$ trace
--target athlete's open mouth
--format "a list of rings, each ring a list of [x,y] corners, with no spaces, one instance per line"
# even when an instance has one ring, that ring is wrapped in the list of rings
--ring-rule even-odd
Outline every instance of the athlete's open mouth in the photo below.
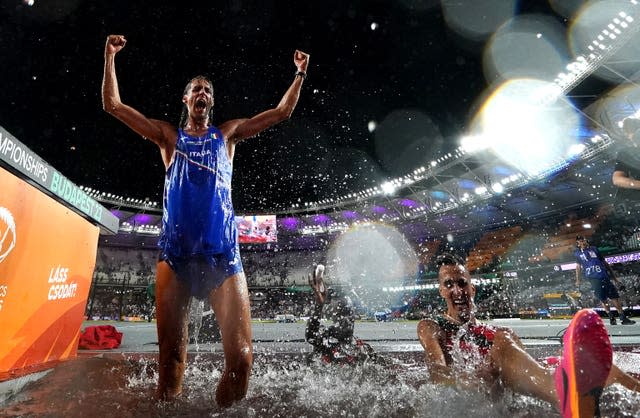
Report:
[[[198,99],[195,104],[195,108],[198,110],[202,110],[202,109],[206,108],[206,101],[203,99]]]

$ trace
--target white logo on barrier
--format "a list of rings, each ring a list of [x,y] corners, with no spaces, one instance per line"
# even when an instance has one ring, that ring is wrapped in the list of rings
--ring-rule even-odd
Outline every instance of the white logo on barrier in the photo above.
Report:
[[[51,267],[48,283],[52,283],[49,289],[48,296],[48,300],[55,300],[71,298],[75,297],[78,289],[78,284],[75,282],[66,283],[69,276],[69,268],[58,265],[56,268]]]
[[[0,263],[6,258],[15,246],[16,242],[16,228],[14,219],[10,211],[4,207],[0,207]]]

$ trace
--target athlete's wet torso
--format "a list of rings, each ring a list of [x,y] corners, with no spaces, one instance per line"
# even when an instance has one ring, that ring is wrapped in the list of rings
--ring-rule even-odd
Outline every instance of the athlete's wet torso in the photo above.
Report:
[[[237,230],[231,196],[232,165],[227,153],[226,143],[220,130],[210,125],[206,134],[198,137],[190,136],[180,128],[172,162],[167,169],[164,192],[163,228],[159,244],[161,251],[160,260],[168,263],[182,281],[190,283],[192,295],[205,298],[211,290],[219,286],[224,279],[243,270],[239,252]]]
[[[465,351],[476,351],[484,357],[488,354],[492,346],[496,331],[494,327],[482,324],[469,324],[459,325],[450,321],[443,316],[439,315],[433,318],[443,332],[444,340],[441,344],[447,365],[453,363],[452,352],[456,346]],[[460,332],[461,328],[465,328],[465,332]]]
[[[163,228],[160,244],[161,248],[171,256],[182,257],[217,254],[233,249],[237,243],[237,232],[231,198],[232,165],[228,158],[226,146],[221,132],[212,125],[203,137],[191,137],[180,128],[173,160],[166,173],[164,195]]]

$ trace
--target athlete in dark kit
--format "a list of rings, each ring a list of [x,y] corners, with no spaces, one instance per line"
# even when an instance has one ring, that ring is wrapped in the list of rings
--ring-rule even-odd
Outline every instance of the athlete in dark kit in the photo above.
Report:
[[[614,280],[620,287],[622,285],[609,265],[599,251],[595,246],[590,246],[586,238],[580,235],[576,237],[577,248],[574,253],[576,260],[576,287],[580,287],[580,279],[581,273],[589,281],[593,290],[595,295],[601,303],[609,318],[611,325],[616,325],[616,318],[610,313],[609,300],[613,303],[619,314],[622,325],[634,325],[635,321],[628,319],[625,315],[620,302],[618,290],[616,286],[613,282]]]
[[[499,389],[503,387],[547,401],[557,406],[564,417],[575,416],[593,416],[597,413],[599,397],[604,387],[616,382],[634,391],[640,390],[640,381],[622,371],[612,363],[612,347],[605,327],[598,315],[592,310],[583,309],[576,314],[564,336],[563,356],[555,370],[545,367],[530,356],[518,336],[510,329],[503,327],[494,327],[476,322],[474,305],[475,287],[471,281],[471,277],[463,262],[451,254],[444,254],[438,258],[439,270],[439,291],[446,303],[446,312],[433,319],[422,319],[417,326],[418,337],[425,351],[425,359],[431,380],[435,383],[454,385],[474,389]]]

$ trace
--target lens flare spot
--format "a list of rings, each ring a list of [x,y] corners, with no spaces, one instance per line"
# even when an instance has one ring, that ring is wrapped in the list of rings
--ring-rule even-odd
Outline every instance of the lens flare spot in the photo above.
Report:
[[[364,305],[371,306],[383,295],[383,288],[397,287],[408,283],[414,284],[417,271],[417,257],[411,245],[401,233],[392,227],[380,224],[361,224],[346,231],[334,241],[328,252],[327,275],[334,283],[348,286],[356,290]]]
[[[447,24],[453,31],[466,38],[475,41],[485,40],[501,25],[514,16],[517,2],[514,0],[468,0],[446,1],[443,0],[441,4],[445,20]]]
[[[640,6],[635,2],[616,0],[605,0],[596,2],[589,2],[579,10],[569,29],[570,47],[575,56],[589,56],[593,59],[599,57],[600,65],[594,72],[595,76],[610,82],[623,82],[634,77],[637,71],[637,58],[640,54],[640,33],[637,29],[640,19]]]
[[[530,176],[537,176],[565,161],[572,146],[579,142],[576,134],[580,126],[580,116],[561,92],[558,86],[552,83],[533,79],[518,79],[505,82],[489,97],[475,117],[472,128],[474,140],[483,143],[484,148],[488,148],[506,163]]]
[[[537,15],[518,16],[500,27],[492,37],[485,48],[483,58],[483,65],[485,77],[490,83],[516,78],[531,78],[552,81],[560,71],[562,71],[569,60],[564,31],[559,22],[547,16]]]

